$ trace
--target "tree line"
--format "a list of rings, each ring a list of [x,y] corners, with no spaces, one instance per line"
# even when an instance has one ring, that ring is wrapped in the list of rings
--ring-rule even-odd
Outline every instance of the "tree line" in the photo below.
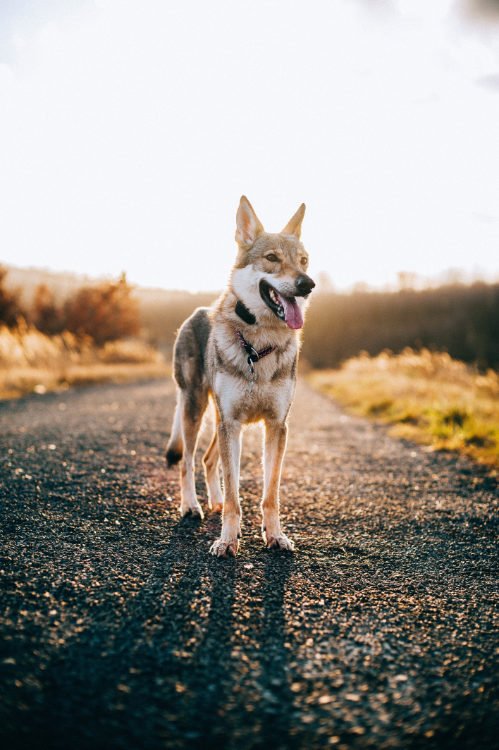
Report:
[[[451,285],[419,291],[407,289],[389,293],[373,292],[361,292],[350,294],[320,293],[312,300],[307,318],[303,349],[303,355],[315,368],[334,367],[363,350],[374,356],[387,348],[397,354],[407,347],[448,352],[453,358],[478,365],[480,369],[499,368],[499,285],[479,282],[469,285]]]

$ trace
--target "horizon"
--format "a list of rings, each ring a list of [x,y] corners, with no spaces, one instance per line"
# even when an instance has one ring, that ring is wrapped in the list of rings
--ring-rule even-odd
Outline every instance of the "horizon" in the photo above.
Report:
[[[487,277],[471,273],[467,274],[460,269],[450,268],[433,277],[426,277],[400,272],[394,280],[381,286],[370,285],[364,282],[356,282],[352,286],[344,288],[336,287],[328,275],[323,272],[317,276],[317,293],[329,293],[341,295],[349,295],[359,293],[372,293],[387,294],[410,290],[415,292],[455,286],[471,286],[477,284],[494,285],[499,284],[499,275]],[[62,285],[64,279],[74,281],[75,287],[116,281],[123,273],[130,287],[143,292],[153,292],[184,295],[220,295],[225,288],[226,284],[210,289],[192,289],[146,285],[134,282],[124,270],[116,275],[81,273],[68,269],[53,269],[48,267],[28,266],[20,266],[0,263],[0,267],[7,269],[6,284],[9,289],[19,289],[22,297],[24,290],[22,279],[16,278],[25,274],[39,275],[41,280],[30,284],[29,289],[45,283],[43,276],[53,277],[55,287],[58,279]]]

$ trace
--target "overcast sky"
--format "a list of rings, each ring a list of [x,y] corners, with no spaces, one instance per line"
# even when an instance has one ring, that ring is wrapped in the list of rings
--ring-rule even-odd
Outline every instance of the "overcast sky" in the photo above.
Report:
[[[499,273],[499,26],[496,19],[468,15],[450,0],[170,0],[130,2],[123,0],[2,0],[0,7],[0,261],[101,275],[126,271],[133,282],[170,288],[220,289],[234,257],[235,212],[241,193],[248,195],[267,231],[279,231],[303,200],[307,205],[302,238],[311,255],[313,272],[326,271],[339,289],[361,281],[380,286],[393,281],[400,270],[433,276],[451,267],[494,277]]]

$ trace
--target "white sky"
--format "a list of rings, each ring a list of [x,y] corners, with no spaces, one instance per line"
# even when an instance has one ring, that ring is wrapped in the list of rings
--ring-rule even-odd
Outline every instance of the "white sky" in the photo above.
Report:
[[[267,230],[278,232],[303,200],[307,206],[302,238],[311,255],[313,272],[327,271],[339,289],[361,281],[378,286],[392,281],[401,269],[431,277],[451,267],[492,277],[499,273],[499,24],[470,21],[448,0],[167,0],[128,2],[124,0],[2,0],[0,7],[0,262],[78,271],[94,275],[127,273],[134,283],[172,288],[215,289],[222,287],[235,254],[235,213],[241,192],[247,194]]]

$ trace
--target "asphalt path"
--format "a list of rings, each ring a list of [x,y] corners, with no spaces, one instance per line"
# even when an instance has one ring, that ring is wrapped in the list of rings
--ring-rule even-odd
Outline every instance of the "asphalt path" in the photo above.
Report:
[[[105,385],[0,403],[1,594],[0,625],[0,741],[3,748],[120,748],[128,750],[166,748],[341,748],[490,748],[499,747],[497,685],[497,485],[485,469],[452,454],[438,453],[389,437],[385,428],[346,415],[328,399],[300,384],[293,409],[282,491],[284,530],[296,542],[295,554],[267,551],[260,536],[261,440],[256,427],[245,434],[242,469],[243,539],[237,559],[219,560],[208,553],[221,519],[208,513],[203,523],[178,519],[178,469],[167,471],[163,458],[175,399],[171,383],[152,382],[129,385]],[[197,484],[201,502],[207,504],[200,466]]]

